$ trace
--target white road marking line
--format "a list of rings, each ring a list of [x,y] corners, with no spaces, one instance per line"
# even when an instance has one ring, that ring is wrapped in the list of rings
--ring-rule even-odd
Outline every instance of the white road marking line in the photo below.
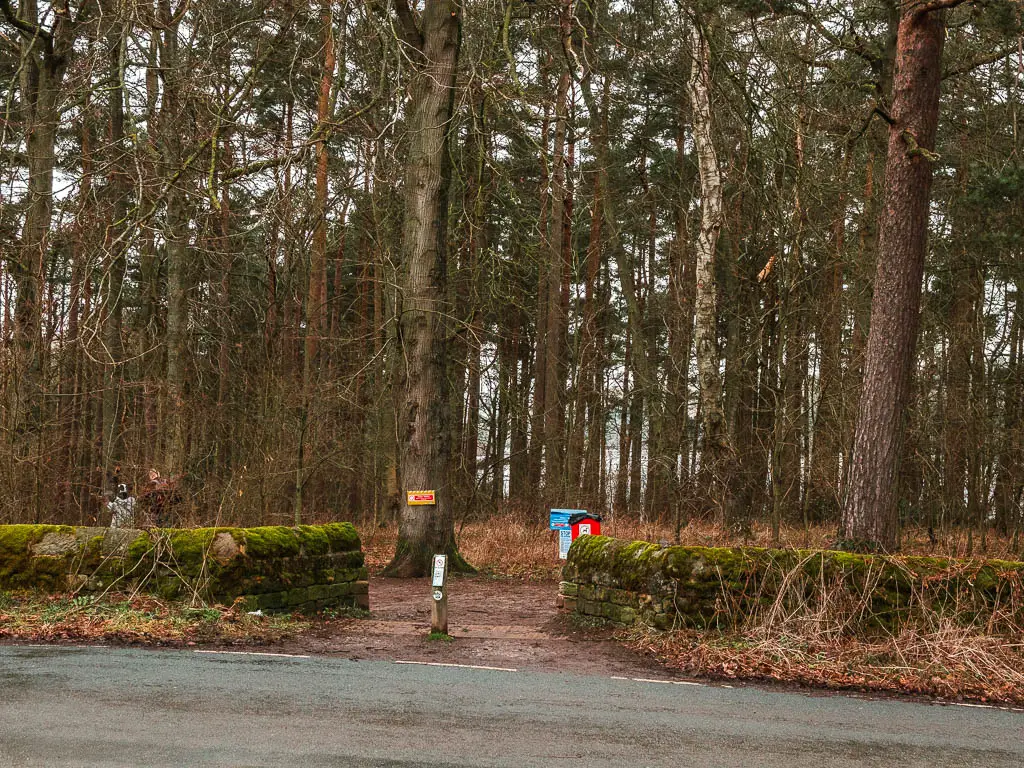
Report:
[[[512,672],[517,672],[518,670],[514,668],[505,668],[492,666],[472,665],[448,663],[416,661],[400,660],[393,662],[397,664],[414,665],[460,668],[482,670]]]
[[[957,706],[971,708],[991,709],[1001,711],[1007,712],[1024,713],[1024,709],[1004,706],[983,704],[978,704],[962,702],[952,702],[952,705]]]
[[[633,681],[639,682],[663,684],[681,685],[699,687],[705,687],[705,685],[697,682],[676,680],[655,679],[643,678],[632,678]]]
[[[308,655],[301,655],[281,653],[248,652],[236,651],[205,650],[193,650],[194,653],[201,654],[241,655],[246,656],[274,657],[306,659],[312,658]]]
[[[707,687],[703,684],[698,682],[677,680],[642,678],[631,678],[619,676],[610,676],[610,679],[616,680],[663,684],[681,685],[699,687]]]

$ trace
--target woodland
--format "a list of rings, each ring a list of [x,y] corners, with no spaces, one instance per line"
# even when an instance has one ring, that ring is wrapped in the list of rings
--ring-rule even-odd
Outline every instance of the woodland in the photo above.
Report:
[[[171,488],[167,513],[179,524],[287,524],[339,519],[412,525],[405,490],[435,487],[444,500],[418,523],[442,541],[459,522],[511,514],[542,523],[553,506],[675,525],[707,519],[731,531],[829,524],[850,545],[896,549],[903,526],[1014,537],[1024,524],[1024,166],[1021,155],[1024,5],[1016,0],[725,0],[0,0],[0,523],[108,523],[105,500],[123,482],[135,493]]]

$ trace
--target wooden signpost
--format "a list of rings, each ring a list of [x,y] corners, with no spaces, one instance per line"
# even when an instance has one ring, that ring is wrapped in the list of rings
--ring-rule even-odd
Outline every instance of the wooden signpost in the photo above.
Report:
[[[447,590],[446,586],[447,566],[447,555],[438,554],[433,556],[432,584],[431,634],[448,634],[447,608]]]

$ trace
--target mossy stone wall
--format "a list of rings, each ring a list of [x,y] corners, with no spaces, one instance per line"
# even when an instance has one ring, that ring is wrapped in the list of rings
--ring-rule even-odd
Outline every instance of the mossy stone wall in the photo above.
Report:
[[[320,526],[138,530],[44,525],[0,525],[0,589],[31,589],[52,592],[97,593],[113,589],[124,591],[138,589],[170,599],[199,599],[205,602],[231,604],[241,597],[244,608],[286,611],[349,607],[368,608],[368,581],[359,535],[350,523],[334,523]]]
[[[778,607],[791,611],[819,606],[853,617],[852,630],[891,630],[914,618],[952,616],[956,621],[1017,626],[1024,622],[1024,563],[993,560],[961,560],[944,558],[859,555],[836,551],[782,550],[747,548],[664,547],[641,541],[629,542],[602,536],[582,536],[572,543],[563,573],[559,599],[564,609],[626,625],[642,622],[660,629],[675,627],[735,627]]]

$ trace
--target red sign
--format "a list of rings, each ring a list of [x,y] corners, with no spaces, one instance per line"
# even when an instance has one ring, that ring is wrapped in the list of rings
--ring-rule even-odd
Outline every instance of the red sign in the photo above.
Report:
[[[422,490],[420,491],[407,491],[407,504],[411,506],[420,505],[436,505],[435,490]]]

